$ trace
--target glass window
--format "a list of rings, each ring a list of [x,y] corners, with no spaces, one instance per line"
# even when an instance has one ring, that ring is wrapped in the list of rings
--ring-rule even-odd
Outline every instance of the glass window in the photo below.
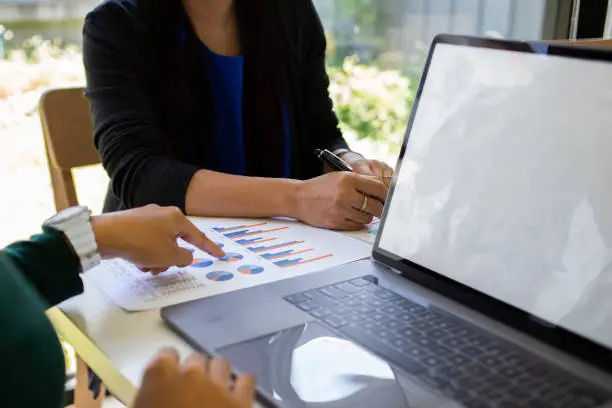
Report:
[[[328,40],[328,62],[332,95],[343,131],[353,148],[390,162],[394,160],[402,139],[430,41],[436,34],[443,33],[530,40],[568,38],[573,2],[561,0],[332,0],[315,0]]]
[[[403,136],[428,45],[434,35],[441,32],[528,39],[567,38],[573,1],[569,0],[314,0],[325,28],[328,41],[328,65],[331,82],[330,89],[344,135],[354,149],[366,155],[393,163]],[[0,0],[0,190],[20,192],[3,198],[0,204],[0,246],[37,230],[41,221],[54,211],[40,124],[36,109],[38,98],[47,88],[85,85],[81,53],[81,28],[84,16],[101,0]],[[99,167],[75,172],[80,201],[96,210],[100,210],[107,180],[105,173]]]
[[[0,191],[5,192],[0,203],[0,247],[16,239],[26,238],[40,229],[40,223],[55,211],[40,122],[37,111],[37,103],[42,93],[49,88],[81,86],[85,83],[81,52],[81,35],[83,20],[86,13],[98,4],[100,0],[0,0]],[[102,168],[90,168],[75,171],[75,177],[81,202],[90,206],[96,211],[101,210],[107,178]]]

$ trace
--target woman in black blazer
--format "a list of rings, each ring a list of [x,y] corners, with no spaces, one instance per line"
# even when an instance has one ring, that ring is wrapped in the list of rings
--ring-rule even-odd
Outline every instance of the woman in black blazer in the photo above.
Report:
[[[87,76],[87,95],[91,104],[95,128],[95,142],[103,163],[112,180],[105,206],[106,211],[135,207],[151,203],[177,206],[190,215],[259,217],[284,216],[296,218],[316,226],[338,229],[357,229],[381,213],[392,169],[380,162],[367,160],[349,150],[340,132],[327,89],[329,82],[325,69],[325,43],[324,32],[311,0],[107,0],[87,16],[84,28],[84,59]],[[314,154],[314,149],[330,149],[351,164],[355,173],[326,173]]]

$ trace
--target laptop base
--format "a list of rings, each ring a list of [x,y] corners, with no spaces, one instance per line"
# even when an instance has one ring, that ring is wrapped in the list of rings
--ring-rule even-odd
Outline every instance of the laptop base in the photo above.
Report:
[[[318,273],[162,309],[162,315],[166,322],[197,349],[228,359],[238,372],[254,373],[258,379],[260,395],[276,406],[291,407],[325,406],[358,408],[375,406],[398,407],[467,407],[482,408],[502,406],[547,407],[600,407],[610,400],[609,393],[553,365],[520,347],[437,306],[436,301],[425,293],[419,293],[418,287],[369,259]],[[387,404],[372,405],[370,398]]]

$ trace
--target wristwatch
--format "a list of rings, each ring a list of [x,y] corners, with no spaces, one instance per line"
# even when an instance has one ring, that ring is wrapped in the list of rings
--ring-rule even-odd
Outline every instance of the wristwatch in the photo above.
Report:
[[[64,210],[53,216],[43,223],[43,228],[51,228],[63,232],[80,261],[82,273],[98,265],[101,261],[101,259],[91,223],[91,211],[85,206],[76,206]]]

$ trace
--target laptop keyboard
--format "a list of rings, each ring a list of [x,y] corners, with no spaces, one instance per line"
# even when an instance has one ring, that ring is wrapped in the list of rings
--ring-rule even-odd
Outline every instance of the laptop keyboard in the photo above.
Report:
[[[287,296],[285,300],[353,340],[377,353],[415,377],[429,387],[461,403],[467,408],[550,408],[584,408],[597,407],[612,399],[611,395],[550,364],[521,348],[433,307],[425,307],[377,285],[377,279],[371,275],[364,277]]]

